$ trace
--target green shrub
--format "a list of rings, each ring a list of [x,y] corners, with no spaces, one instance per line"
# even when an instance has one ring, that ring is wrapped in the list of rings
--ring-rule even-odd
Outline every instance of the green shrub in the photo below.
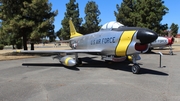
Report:
[[[4,49],[4,45],[2,44],[0,44],[0,50],[3,50]]]
[[[22,49],[22,43],[23,42],[19,41],[17,42],[16,43],[16,48],[18,49]]]

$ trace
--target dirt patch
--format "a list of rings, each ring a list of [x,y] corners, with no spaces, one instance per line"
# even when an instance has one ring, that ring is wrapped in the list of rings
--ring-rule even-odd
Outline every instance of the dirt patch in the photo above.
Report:
[[[25,53],[27,54],[21,53],[13,53],[13,50],[0,50],[0,61],[11,60],[19,59],[30,58],[38,57],[43,56],[47,56],[56,55],[54,54],[29,54]],[[63,46],[65,47],[59,47],[53,48],[55,47],[49,48],[36,48],[36,50],[59,50],[70,49],[70,47]],[[164,54],[169,54],[169,49],[167,46],[166,48],[160,49],[159,50],[158,48],[153,50],[151,51],[156,53],[158,52],[162,52]],[[179,42],[177,45],[176,43],[173,47],[172,45],[173,51],[174,53],[180,51],[180,47]]]
[[[19,59],[30,58],[38,57],[43,56],[47,56],[56,55],[54,54],[31,54],[33,53],[29,54],[25,53],[27,54],[23,53],[13,53],[15,52],[12,52],[16,50],[8,49],[3,49],[5,50],[0,50],[0,61],[11,60]],[[56,47],[52,46],[55,44],[46,44],[45,46],[39,45],[35,45],[36,49],[35,47],[35,50],[61,50],[70,49],[70,47],[68,45],[64,44],[60,46]]]
[[[1,56],[0,54],[0,61],[13,60],[19,59],[32,58],[36,56]]]
[[[38,57],[38,55],[26,54],[20,54],[11,52],[7,52],[7,53],[0,54],[0,61],[11,60],[19,59],[30,58]]]
[[[170,47],[166,47],[164,48],[160,49],[162,48],[156,48],[151,51],[155,52],[162,52],[164,54],[169,54],[170,49],[168,48]],[[172,46],[172,50],[175,54],[175,52],[180,52],[180,46]]]

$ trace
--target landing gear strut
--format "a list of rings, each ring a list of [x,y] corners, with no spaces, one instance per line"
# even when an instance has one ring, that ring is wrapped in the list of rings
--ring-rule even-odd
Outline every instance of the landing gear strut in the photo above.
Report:
[[[77,65],[82,65],[82,61],[79,57],[78,59],[78,53],[75,53],[75,58]]]
[[[133,74],[138,74],[140,71],[140,67],[136,62],[136,60],[139,60],[140,58],[139,54],[135,54],[132,56],[132,60],[134,61],[132,61],[134,65],[131,67],[131,70]]]
[[[172,55],[173,55],[172,46],[170,44],[169,49],[170,49],[169,54]]]

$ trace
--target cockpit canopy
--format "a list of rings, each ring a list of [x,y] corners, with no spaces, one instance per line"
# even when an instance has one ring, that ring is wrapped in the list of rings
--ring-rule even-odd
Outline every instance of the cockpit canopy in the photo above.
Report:
[[[110,30],[115,29],[121,27],[125,26],[124,25],[120,23],[115,21],[110,21],[112,22],[108,22],[103,25],[100,30]]]

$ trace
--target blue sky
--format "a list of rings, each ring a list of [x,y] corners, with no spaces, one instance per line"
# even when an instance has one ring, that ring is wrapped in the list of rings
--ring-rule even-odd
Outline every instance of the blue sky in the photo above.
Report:
[[[99,16],[101,20],[101,25],[105,24],[107,22],[111,21],[115,21],[116,19],[114,15],[114,11],[117,11],[116,6],[116,4],[121,4],[122,0],[94,0],[98,6],[99,9],[101,13],[101,15]],[[169,27],[173,23],[178,24],[179,28],[180,26],[180,14],[178,10],[179,8],[180,0],[163,0],[165,1],[164,5],[169,8],[169,12],[164,16],[162,21],[160,22],[163,24],[167,23]],[[61,21],[62,21],[64,17],[64,13],[66,12],[66,3],[70,2],[68,1],[70,0],[49,0],[50,3],[52,3],[52,10],[58,10],[58,14],[55,18],[54,24],[55,26],[55,32],[59,30],[61,27]],[[81,17],[82,17],[84,21],[84,15],[85,17],[84,10],[85,6],[89,0],[76,0],[76,4],[77,2],[79,5],[80,18]],[[180,32],[180,27],[178,32],[179,34]]]

